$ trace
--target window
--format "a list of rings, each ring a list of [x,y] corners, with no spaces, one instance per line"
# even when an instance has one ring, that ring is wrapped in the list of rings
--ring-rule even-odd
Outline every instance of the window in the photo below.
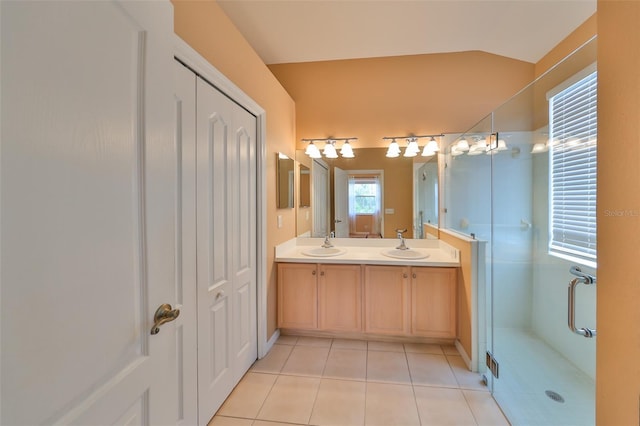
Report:
[[[552,91],[549,97],[550,105],[550,198],[550,233],[549,254],[594,266],[596,261],[596,163],[597,141],[597,74],[594,66]]]
[[[373,182],[356,182],[353,187],[355,195],[355,214],[372,214],[376,213],[378,209],[377,194],[377,183]]]

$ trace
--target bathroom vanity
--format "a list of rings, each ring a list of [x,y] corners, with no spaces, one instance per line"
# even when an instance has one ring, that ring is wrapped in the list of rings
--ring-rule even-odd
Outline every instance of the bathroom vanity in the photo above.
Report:
[[[460,263],[458,250],[438,240],[406,240],[410,251],[397,251],[398,239],[331,239],[332,248],[322,249],[323,238],[298,238],[276,247],[276,261],[278,265],[278,327],[287,333],[325,335],[354,338],[388,338],[419,341],[453,341],[457,336],[457,274]]]

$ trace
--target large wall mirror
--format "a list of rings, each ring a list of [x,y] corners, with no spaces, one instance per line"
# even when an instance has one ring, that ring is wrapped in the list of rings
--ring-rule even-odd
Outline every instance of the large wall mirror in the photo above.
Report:
[[[311,209],[302,203],[302,194],[306,189],[300,186],[301,197],[297,218],[297,236],[323,237],[333,231],[337,237],[366,238],[395,238],[397,229],[407,229],[405,236],[409,238],[437,238],[438,220],[438,178],[439,174],[438,155],[427,157],[386,157],[386,148],[357,148],[354,158],[310,159],[302,150],[296,151],[296,159],[301,173],[309,171],[309,200]]]

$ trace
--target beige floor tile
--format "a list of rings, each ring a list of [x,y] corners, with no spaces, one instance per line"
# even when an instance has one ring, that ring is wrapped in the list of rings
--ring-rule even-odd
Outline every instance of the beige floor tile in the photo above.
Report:
[[[415,385],[425,385],[451,387],[457,388],[458,384],[445,356],[439,355],[416,353],[408,353],[407,357],[412,383]]]
[[[400,352],[404,352],[404,347],[402,343],[392,342],[388,342],[368,341],[368,351],[379,351]]]
[[[489,392],[484,392],[468,390],[463,390],[463,393],[469,405],[478,425],[483,426],[508,426],[509,424],[499,407]]]
[[[248,419],[244,419],[228,417],[216,415],[208,424],[208,426],[251,426],[254,420]]]
[[[367,381],[395,383],[411,383],[411,380],[405,354],[396,352],[367,351]]]
[[[275,344],[264,358],[255,362],[251,368],[251,371],[255,372],[272,373],[279,373],[282,369],[288,358],[292,350],[293,346]]]
[[[287,423],[275,422],[259,420],[257,420],[253,422],[252,426],[286,426],[299,425],[301,424],[293,423]]]
[[[457,348],[453,345],[444,345],[443,344],[442,349],[446,356],[447,355],[460,355],[460,354]]]
[[[444,426],[449,425],[455,426],[472,425],[476,424],[474,417],[468,404],[461,390],[436,387],[429,387],[415,386],[414,391],[420,419],[422,425]]]
[[[331,347],[332,339],[328,338],[315,337],[299,336],[297,342],[297,346],[305,346],[324,347],[328,348]]]
[[[440,345],[434,344],[410,343],[404,343],[405,353],[422,353],[437,354],[442,355],[443,351]]]
[[[342,349],[331,348],[322,377],[329,378],[359,380],[366,381],[367,352],[362,350]]]
[[[310,418],[320,383],[320,378],[314,378],[280,375],[277,379],[262,407],[256,419],[290,423],[296,423],[307,424]]]
[[[287,345],[294,345],[297,343],[298,337],[296,336],[284,335],[280,335],[280,336],[276,342],[276,344]]]
[[[366,382],[361,382],[322,379],[310,421],[310,424],[319,425],[364,425],[365,408]]]
[[[340,339],[333,339],[332,348],[341,349],[363,350],[367,350],[367,341],[360,340]]]
[[[281,373],[291,375],[314,376],[320,377],[323,373],[330,349],[327,347],[301,346],[298,345],[294,347],[286,363],[282,369]]]
[[[367,384],[365,415],[365,425],[419,425],[420,423],[413,393],[412,387],[407,385],[403,385],[376,383],[368,383]]]
[[[450,355],[447,359],[460,388],[484,391],[488,392],[490,390],[483,384],[482,377],[480,374],[469,371],[462,357]]]
[[[258,413],[278,376],[273,374],[269,374],[253,373],[251,372],[246,374],[227,399],[218,412],[218,414],[225,416],[255,419]]]

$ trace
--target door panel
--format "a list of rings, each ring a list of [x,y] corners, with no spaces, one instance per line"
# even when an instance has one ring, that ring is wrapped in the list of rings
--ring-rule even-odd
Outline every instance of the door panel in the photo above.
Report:
[[[232,326],[235,382],[239,381],[257,357],[257,267],[256,263],[257,243],[257,203],[256,180],[257,174],[256,153],[257,126],[255,117],[234,103],[235,152],[234,172],[235,178],[233,195],[234,202],[231,213],[233,234],[232,243],[235,255],[232,262],[234,281],[234,295],[233,300],[234,322]]]
[[[204,424],[209,420],[257,357],[256,288],[257,277],[256,258],[256,119],[204,80],[197,78],[197,209],[198,329],[199,403],[199,421]]]
[[[175,178],[176,193],[175,232],[177,244],[175,257],[176,269],[176,282],[175,286],[176,306],[182,312],[175,322],[177,334],[176,339],[177,355],[176,359],[178,399],[178,425],[197,425],[197,329],[196,278],[196,163],[195,139],[196,127],[196,77],[194,73],[174,60],[175,94],[176,135],[175,148],[176,155]]]
[[[150,337],[151,317],[160,303],[173,302],[175,235],[159,225],[174,220],[175,196],[170,185],[166,191],[156,191],[172,180],[174,161],[171,136],[171,93],[162,89],[171,85],[170,5],[165,3],[125,4],[106,2],[2,2],[2,152],[1,156],[2,334],[2,361],[2,399],[1,424],[81,423],[104,424],[130,419],[141,423],[155,423],[176,417],[174,373],[176,350],[173,324],[166,324],[158,335]]]
[[[222,94],[198,78],[197,83],[197,221],[198,235],[197,239],[198,333],[198,354],[199,380],[198,384],[199,420],[201,424],[208,422],[233,387],[233,372],[230,365],[231,353],[229,326],[232,320],[229,298],[232,293],[232,285],[228,265],[229,245],[228,240],[230,231],[228,227],[231,181],[228,173],[229,155],[229,124],[232,118],[232,109]]]

